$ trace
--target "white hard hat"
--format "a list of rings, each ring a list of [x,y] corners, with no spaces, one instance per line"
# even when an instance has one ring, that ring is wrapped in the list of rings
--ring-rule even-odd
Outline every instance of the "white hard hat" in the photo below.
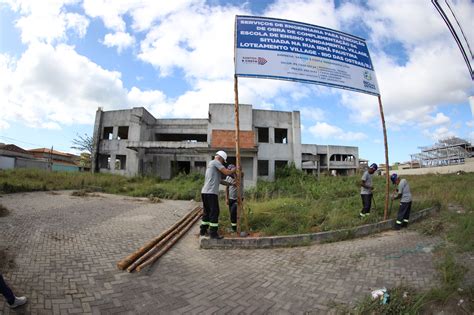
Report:
[[[221,151],[216,152],[216,155],[218,155],[223,158],[224,162],[226,162],[227,156],[227,155],[224,151],[220,150]]]

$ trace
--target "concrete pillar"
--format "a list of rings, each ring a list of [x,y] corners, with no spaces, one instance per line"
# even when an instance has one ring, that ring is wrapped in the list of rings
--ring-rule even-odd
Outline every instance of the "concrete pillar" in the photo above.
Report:
[[[98,172],[99,170],[99,150],[100,140],[102,133],[102,118],[103,112],[101,107],[99,107],[96,112],[95,122],[93,132],[93,146],[91,154],[91,169],[93,173]]]
[[[258,156],[254,156],[253,159],[253,181],[254,185],[256,185],[258,176]]]
[[[302,167],[302,162],[301,135],[300,112],[298,111],[293,111],[292,114],[292,138],[289,144],[292,145],[293,157],[293,161],[297,169],[301,169]]]

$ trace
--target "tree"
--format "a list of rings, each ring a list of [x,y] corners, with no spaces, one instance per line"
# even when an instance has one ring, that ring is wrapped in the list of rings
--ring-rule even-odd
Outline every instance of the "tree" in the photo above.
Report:
[[[71,146],[72,149],[74,149],[91,154],[92,154],[93,146],[93,138],[87,135],[87,133],[83,136],[77,134],[77,138],[72,140],[72,142],[74,146]]]
[[[91,166],[91,161],[93,146],[93,138],[87,135],[87,133],[83,136],[77,134],[77,138],[72,140],[73,146],[71,146],[71,148],[76,150],[81,151],[79,164],[83,167],[90,168]]]

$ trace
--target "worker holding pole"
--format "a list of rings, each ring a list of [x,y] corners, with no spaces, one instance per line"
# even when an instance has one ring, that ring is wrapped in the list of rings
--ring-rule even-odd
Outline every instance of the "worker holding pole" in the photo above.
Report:
[[[401,179],[398,175],[394,173],[390,177],[392,184],[397,185],[397,188],[394,195],[393,195],[391,200],[400,199],[400,205],[396,221],[394,228],[395,230],[399,230],[403,227],[407,227],[408,225],[411,208],[412,202],[412,197],[409,185],[407,179]]]
[[[200,229],[200,235],[204,236],[208,234],[208,227],[209,229],[209,236],[213,239],[220,239],[223,237],[218,234],[219,202],[218,203],[219,186],[221,179],[221,173],[227,176],[236,173],[236,169],[230,170],[223,165],[226,161],[228,155],[223,151],[217,151],[213,160],[209,162],[205,174],[205,180],[204,185],[201,191],[201,195],[203,203],[203,214]]]
[[[373,196],[373,192],[374,188],[372,182],[372,176],[378,168],[377,163],[372,163],[367,171],[365,171],[361,178],[361,184],[360,182],[361,190],[361,196],[363,207],[359,215],[362,218],[370,214],[372,198]]]
[[[230,175],[225,180],[230,184],[226,186],[226,204],[228,204],[231,223],[231,227],[233,232],[237,232],[237,207],[238,199],[237,182],[234,175]],[[241,170],[240,192],[243,195],[244,189],[243,180],[244,174]],[[236,169],[236,165],[230,164],[227,168],[232,170]]]

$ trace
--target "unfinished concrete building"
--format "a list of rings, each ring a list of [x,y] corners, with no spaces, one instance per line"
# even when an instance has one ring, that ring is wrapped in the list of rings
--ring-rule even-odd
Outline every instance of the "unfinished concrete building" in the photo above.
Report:
[[[235,141],[234,104],[209,104],[208,119],[156,119],[143,107],[124,110],[104,111],[99,108],[96,114],[94,133],[93,170],[97,172],[107,172],[129,176],[144,175],[158,176],[164,179],[168,179],[181,172],[188,173],[194,171],[204,173],[208,161],[212,159],[216,151],[222,149],[228,153],[227,163],[235,163]],[[273,180],[277,169],[290,163],[315,175],[321,172],[336,172],[341,175],[354,174],[358,166],[358,147],[301,144],[300,112],[296,111],[289,112],[253,109],[251,105],[240,105],[240,133],[241,161],[245,177],[245,184],[250,186],[255,185],[257,179]]]

